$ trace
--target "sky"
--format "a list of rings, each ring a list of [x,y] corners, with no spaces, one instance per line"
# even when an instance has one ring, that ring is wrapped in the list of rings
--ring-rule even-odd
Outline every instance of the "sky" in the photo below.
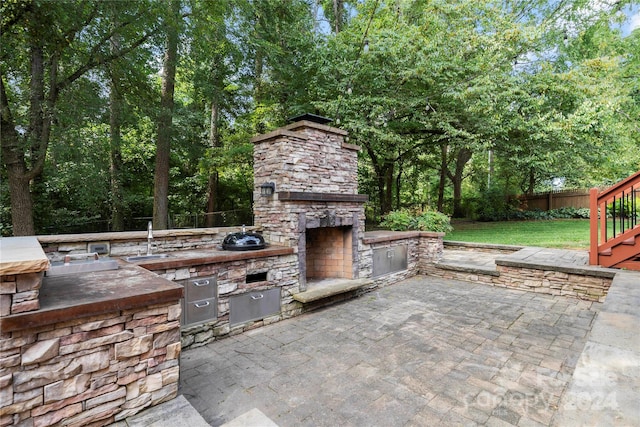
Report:
[[[620,28],[622,32],[623,36],[627,36],[634,30],[640,28],[640,4],[633,4],[623,9],[623,11],[628,18],[621,24]]]

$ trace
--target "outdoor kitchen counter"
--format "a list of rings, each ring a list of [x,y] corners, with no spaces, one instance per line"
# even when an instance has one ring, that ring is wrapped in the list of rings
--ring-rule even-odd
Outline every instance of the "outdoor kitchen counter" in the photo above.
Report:
[[[371,231],[365,232],[364,236],[363,243],[370,244],[386,242],[398,240],[411,239],[421,237],[431,237],[442,238],[446,233],[427,231],[401,231],[379,230],[375,231]]]
[[[44,277],[40,291],[40,310],[0,317],[0,329],[3,333],[54,324],[59,322],[88,317],[121,310],[125,310],[171,302],[178,302],[183,295],[183,287],[161,277],[143,268],[120,260],[118,270],[101,271],[61,276]]]
[[[263,249],[239,251],[232,251],[217,249],[205,249],[186,251],[167,252],[168,257],[164,258],[136,261],[135,264],[149,270],[162,270],[200,265],[230,262],[236,261],[294,254],[293,248],[281,246],[269,246]]]

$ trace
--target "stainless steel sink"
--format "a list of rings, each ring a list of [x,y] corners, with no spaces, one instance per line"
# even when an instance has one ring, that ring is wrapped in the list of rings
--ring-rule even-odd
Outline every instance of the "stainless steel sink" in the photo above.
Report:
[[[93,272],[99,271],[114,270],[118,269],[118,260],[107,257],[98,258],[97,254],[85,254],[94,257],[93,259],[72,260],[70,257],[66,257],[64,262],[53,262],[45,274],[47,276],[57,276]]]
[[[124,259],[129,262],[143,261],[150,260],[160,259],[169,257],[169,254],[163,253],[161,254],[142,255],[130,256],[129,256]]]

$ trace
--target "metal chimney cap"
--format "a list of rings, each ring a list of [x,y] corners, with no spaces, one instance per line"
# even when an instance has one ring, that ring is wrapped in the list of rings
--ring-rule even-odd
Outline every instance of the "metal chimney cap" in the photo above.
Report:
[[[304,120],[309,121],[320,124],[326,124],[331,122],[334,120],[329,118],[309,113],[305,113],[288,119],[288,123],[293,123]]]

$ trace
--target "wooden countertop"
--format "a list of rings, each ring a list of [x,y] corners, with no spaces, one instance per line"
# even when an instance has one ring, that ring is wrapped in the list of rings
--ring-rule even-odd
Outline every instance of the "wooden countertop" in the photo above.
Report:
[[[43,326],[74,319],[93,316],[121,310],[150,306],[155,304],[177,302],[183,295],[183,287],[159,276],[141,267],[119,260],[119,269],[63,276],[44,277],[40,293],[40,310],[0,317],[0,329],[2,333]]]

